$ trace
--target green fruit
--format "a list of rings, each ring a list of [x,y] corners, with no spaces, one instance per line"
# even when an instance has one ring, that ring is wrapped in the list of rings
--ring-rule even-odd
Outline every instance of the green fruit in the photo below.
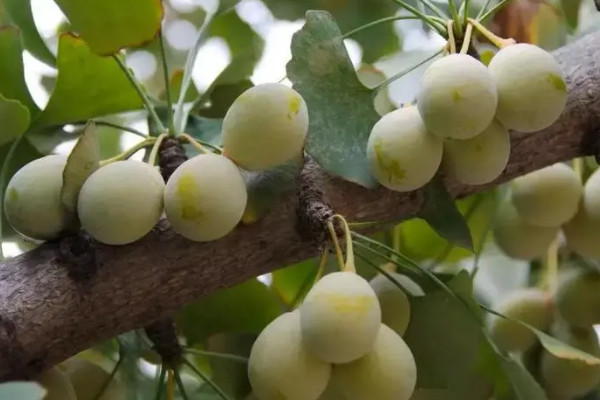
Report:
[[[481,185],[492,181],[499,176],[507,165],[510,153],[510,138],[508,132],[501,124],[494,120],[483,132],[469,139],[462,140],[452,139],[445,139],[444,144],[443,166],[448,175],[460,182],[471,185]]]
[[[300,322],[300,315],[297,311],[282,314],[263,329],[253,345],[249,359],[248,368],[248,374],[254,396],[260,400],[316,400],[324,391],[330,378],[331,366],[310,354],[302,345]]]
[[[510,293],[491,308],[507,317],[524,322],[543,332],[549,329],[553,318],[553,310],[549,295],[540,289],[532,288],[520,289]],[[488,321],[488,326],[491,337],[498,347],[504,351],[509,352],[515,351],[524,352],[533,346],[538,339],[534,333],[518,323],[490,314]]]
[[[600,229],[600,219],[591,218],[587,213],[585,207],[580,207],[579,211],[575,215],[575,216],[562,227],[566,239],[567,247],[573,251],[584,257],[594,259],[600,258]]]
[[[259,170],[272,168],[302,154],[305,137],[308,131],[309,117],[306,103],[300,94],[293,89],[277,83],[264,83],[248,89],[235,100],[224,117],[222,132],[223,136],[224,154],[245,170]]]
[[[96,397],[110,377],[109,373],[99,366],[89,361],[73,358],[62,363],[62,369],[64,374],[70,381],[76,393],[77,400],[126,400],[126,394],[125,390],[119,381],[113,377],[100,398]]]
[[[417,189],[423,186],[432,179],[438,169],[442,158],[443,144],[442,140],[429,133],[426,129],[416,107],[409,106],[398,109],[383,116],[373,127],[367,145],[367,155],[373,175],[382,185],[390,189],[403,192]]]
[[[12,177],[7,186],[4,198],[4,209],[7,220],[16,231],[23,235],[33,239],[42,240],[50,240],[59,237],[68,225],[69,220],[67,212],[61,203],[62,174],[68,157],[56,155],[51,155],[34,160],[23,167]]]
[[[327,362],[334,363],[346,363],[361,357],[371,350],[381,325],[381,309],[375,293],[367,281],[355,273],[349,272],[335,272],[325,276],[316,283],[308,293],[300,308],[302,335],[303,342],[307,350],[317,357]]]
[[[600,384],[600,366],[587,364],[581,361],[561,359],[544,350],[541,360],[541,376],[542,384],[551,399],[570,399],[577,398],[591,391]],[[563,324],[554,328],[553,334],[556,338],[569,345],[596,357],[600,357],[600,348],[596,331],[592,327],[573,329]]]
[[[578,209],[583,190],[580,179],[573,169],[566,164],[558,163],[516,178],[512,184],[512,200],[517,210],[524,221],[532,225],[547,227],[557,227],[569,221],[576,213]]]
[[[409,348],[400,336],[387,326],[382,325],[372,349],[364,356],[352,362],[334,366],[332,373],[332,380],[348,400],[363,400],[367,399],[388,400],[409,400],[415,388],[417,373],[415,361]]]
[[[499,51],[493,58],[488,68],[496,83],[498,94],[498,108],[496,112],[496,118],[508,128],[523,132],[534,132],[545,128],[552,124],[560,115],[565,107],[567,96],[567,88],[561,68],[552,55],[540,48],[531,44],[521,43],[507,46]]]
[[[85,182],[80,192],[78,200],[78,214],[82,227],[86,231],[95,239],[103,243],[113,245],[122,245],[134,242],[147,235],[158,221],[162,213],[164,184],[162,177],[156,168],[140,161],[128,160],[114,162],[102,167],[94,172]]]
[[[74,389],[69,381],[59,368],[53,367],[45,371],[36,378],[36,380],[47,392],[45,396],[42,400],[78,400]]]
[[[598,169],[592,173],[585,183],[583,191],[584,191],[583,198],[582,206],[585,213],[590,219],[600,221],[600,169]]]
[[[555,294],[555,303],[558,310],[563,319],[573,326],[578,327],[588,327],[600,323],[600,273],[593,271],[587,271],[579,269],[573,269],[561,277],[560,281]]]
[[[470,56],[462,54],[453,54],[437,60],[428,67],[421,80],[421,86],[417,95],[417,103],[418,109],[428,130],[440,137],[458,139],[467,139],[476,136],[489,126],[494,117],[497,103],[497,93],[494,81],[488,70],[481,62]]]
[[[167,183],[164,195],[164,201],[167,218],[175,231],[186,238],[195,241],[209,241],[216,240],[226,235],[234,229],[241,219],[245,209],[247,200],[247,193],[244,181],[238,168],[233,162],[224,156],[212,154],[202,154],[188,160],[179,166],[169,179]]]
[[[499,207],[493,230],[494,236],[496,243],[501,250],[509,256],[517,259],[530,260],[542,256],[550,245],[556,238],[559,232],[559,228],[555,227],[541,227],[528,224],[522,219],[511,201],[504,201]]]

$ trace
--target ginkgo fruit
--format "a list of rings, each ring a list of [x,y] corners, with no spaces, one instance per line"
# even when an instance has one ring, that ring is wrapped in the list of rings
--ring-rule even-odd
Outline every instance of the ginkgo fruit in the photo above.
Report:
[[[415,388],[417,375],[417,368],[412,352],[401,337],[386,325],[382,325],[371,350],[364,356],[349,363],[334,366],[332,373],[332,379],[347,400],[363,400],[367,399],[388,400],[409,400]]]
[[[519,214],[512,202],[509,200],[503,202],[499,207],[493,228],[493,232],[496,243],[508,256],[519,259],[530,260],[542,256],[550,245],[557,237],[559,231],[559,227],[542,227],[531,225],[525,222]]]
[[[300,312],[303,343],[307,350],[318,358],[331,363],[346,363],[361,357],[371,349],[381,325],[381,310],[376,294],[365,279],[352,272],[336,272],[327,275],[320,279],[311,289],[306,296],[300,308]]]
[[[248,89],[235,100],[224,117],[222,132],[223,138],[224,154],[231,159],[238,165],[247,170],[260,170],[272,168],[302,154],[305,137],[308,131],[309,119],[307,106],[302,96],[292,88],[276,83],[263,83]]]
[[[81,189],[78,200],[78,214],[82,227],[86,231],[95,239],[103,243],[113,245],[122,245],[134,242],[140,239],[150,232],[161,216],[163,208],[163,193],[165,185],[162,177],[156,168],[146,163],[132,160],[112,162],[98,169],[86,180]]]
[[[423,186],[431,180],[437,171],[441,163],[443,148],[443,141],[427,131],[416,107],[408,106],[389,113],[382,117],[373,127],[367,145],[367,155],[372,173],[379,183],[390,189],[398,191],[409,191],[417,189]]]
[[[550,328],[553,318],[553,309],[550,296],[542,290],[537,288],[526,288],[517,290],[510,293],[496,304],[492,306],[492,309],[509,318],[524,322],[539,330],[544,331]],[[488,326],[490,335],[498,347],[505,351],[513,351],[524,352],[534,345],[537,339],[534,333],[518,323],[489,313]]]
[[[281,315],[271,322],[260,334],[253,345],[248,362],[248,377],[255,397],[259,400],[317,400],[324,391],[330,378],[331,366],[308,352],[302,344],[299,310],[295,310]]]
[[[560,279],[555,295],[555,300],[556,306],[562,318],[572,326],[581,327],[588,327],[600,323],[600,273],[593,271],[588,271],[577,268],[567,272]]]
[[[85,360],[72,358],[62,363],[61,366],[62,371],[69,380],[76,394],[77,400],[126,400],[126,395],[125,390],[116,377],[111,377],[109,373],[101,367],[89,361]],[[104,390],[101,396],[98,396],[101,390]],[[109,382],[105,389],[104,385]]]
[[[41,400],[78,400],[73,387],[68,379],[58,367],[52,367],[41,373],[35,380],[46,390],[46,396]]]
[[[495,81],[498,92],[498,106],[495,117],[508,128],[523,132],[533,132],[547,127],[557,120],[565,107],[567,96],[567,88],[561,67],[550,53],[532,44],[522,43],[507,46],[501,49],[492,59],[488,68]]]
[[[598,224],[600,224],[600,169],[598,169],[590,175],[585,183],[583,191],[583,198],[582,207],[585,214],[590,220],[599,221]]]
[[[201,154],[186,161],[178,167],[169,179],[167,183],[164,195],[165,212],[168,220],[175,231],[186,238],[196,241],[210,241],[218,239],[232,231],[242,218],[247,202],[247,193],[245,183],[237,166],[230,160],[224,156],[213,154]]]
[[[584,257],[594,259],[600,258],[600,229],[600,219],[596,219],[589,216],[586,207],[580,207],[575,216],[562,227],[566,240],[567,247],[571,250]]]
[[[512,200],[522,219],[532,225],[547,227],[554,227],[562,225],[571,219],[577,212],[583,189],[580,179],[573,169],[564,163],[558,163],[553,165],[540,169],[517,178],[512,183]]]
[[[69,221],[68,214],[61,201],[61,192],[63,181],[63,171],[68,157],[57,155],[50,155],[35,160],[29,163],[16,172],[10,180],[6,188],[4,199],[4,209],[7,220],[16,231],[23,235],[33,239],[42,240],[50,240],[59,237],[68,225]]]
[[[492,181],[499,176],[507,165],[510,153],[510,139],[508,131],[498,122],[494,120],[483,132],[469,139],[460,140],[456,139],[445,139],[444,144],[443,167],[447,174],[462,183],[472,185],[481,185]]]
[[[437,60],[428,67],[422,77],[419,91],[417,95],[417,106],[427,129],[436,135],[446,138],[461,139],[471,138],[483,132],[493,120],[497,104],[497,92],[495,83],[489,71],[481,62],[470,56],[463,54],[452,54]]]

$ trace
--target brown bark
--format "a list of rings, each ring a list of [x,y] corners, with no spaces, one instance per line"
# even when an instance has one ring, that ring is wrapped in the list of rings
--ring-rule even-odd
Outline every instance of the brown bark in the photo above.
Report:
[[[20,375],[60,361],[88,347],[96,342],[135,328],[140,328],[169,315],[192,300],[288,264],[317,255],[319,243],[300,234],[297,228],[297,199],[292,193],[262,221],[250,226],[242,226],[223,239],[212,243],[193,243],[175,234],[164,220],[144,239],[128,246],[106,246],[80,238],[65,238],[59,243],[46,244],[32,251],[0,263],[0,380]],[[599,153],[600,102],[600,34],[592,34],[556,52],[566,74],[570,93],[566,109],[560,119],[550,128],[534,134],[513,134],[510,162],[502,176],[495,183],[476,187],[447,182],[449,190],[457,197],[480,191],[509,180],[514,177],[556,162]],[[326,202],[350,221],[388,221],[411,217],[418,211],[422,198],[420,191],[401,194],[382,189],[369,190],[327,175],[315,163],[309,162],[302,173],[324,193]],[[81,261],[90,264],[92,273],[81,275]]]

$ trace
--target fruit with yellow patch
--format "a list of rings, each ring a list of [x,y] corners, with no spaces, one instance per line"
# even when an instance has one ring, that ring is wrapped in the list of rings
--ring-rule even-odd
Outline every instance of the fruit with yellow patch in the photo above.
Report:
[[[330,378],[331,366],[308,352],[302,344],[300,319],[299,310],[284,313],[271,322],[260,334],[253,345],[248,362],[248,377],[255,397],[260,400],[317,400],[324,391]]]
[[[57,238],[67,227],[69,220],[68,214],[61,201],[61,192],[63,181],[63,171],[67,160],[66,156],[50,155],[35,160],[27,164],[14,174],[6,188],[4,199],[4,210],[7,220],[16,231],[29,238],[40,240],[49,240]]]
[[[507,165],[510,153],[510,139],[508,131],[498,122],[494,120],[483,132],[469,139],[460,140],[454,139],[445,139],[444,144],[443,168],[449,176],[464,184],[475,185],[481,185],[492,181],[499,176]]]
[[[363,400],[367,399],[388,400],[409,400],[415,388],[417,375],[416,364],[412,353],[401,337],[386,325],[382,325],[371,350],[364,356],[350,363],[333,366],[332,379],[347,400]]]
[[[417,95],[417,106],[427,129],[439,137],[458,139],[469,139],[483,132],[492,122],[496,110],[497,100],[496,86],[492,77],[488,70],[481,62],[470,56],[463,54],[453,54],[437,60],[429,66],[422,77],[419,91]]]
[[[550,53],[534,45],[525,43],[520,43],[507,46],[496,53],[490,63],[488,68],[495,81],[498,92],[498,106],[495,117],[508,128],[523,132],[533,132],[546,128],[558,119],[565,106],[567,97],[567,88],[561,67]]]
[[[563,319],[573,326],[580,327],[587,327],[600,323],[600,274],[595,271],[588,271],[580,269],[574,269],[565,273],[561,278],[555,294],[555,302],[558,310]]]
[[[571,167],[562,163],[558,163],[521,176],[515,179],[512,184],[512,200],[522,219],[532,225],[547,227],[557,227],[569,221],[577,212],[582,195],[583,189],[580,178]]]
[[[127,160],[114,162],[102,167],[94,172],[85,182],[81,189],[78,200],[78,214],[82,227],[86,231],[95,239],[106,244],[115,245],[122,245],[134,242],[140,239],[150,232],[161,216],[163,208],[163,192],[165,187],[163,179],[156,168],[140,161]]]
[[[367,145],[367,155],[372,173],[379,183],[390,189],[403,192],[418,189],[430,181],[438,170],[442,157],[443,145],[442,140],[427,131],[416,107],[408,106],[391,112],[382,117],[373,127]]]
[[[365,279],[352,272],[335,272],[325,276],[312,287],[300,308],[302,335],[303,343],[308,351],[324,361],[332,363],[344,363],[352,361],[366,354],[371,348],[377,336],[381,323],[381,310],[376,294]]]
[[[76,394],[77,400],[126,400],[126,392],[120,381],[114,376],[99,398],[98,395],[110,378],[110,373],[105,370],[101,367],[89,361],[80,359],[73,358],[61,363],[62,371],[69,380]]]
[[[230,160],[224,156],[213,154],[202,154],[186,161],[178,167],[168,180],[164,194],[165,209],[168,220],[175,231],[186,238],[196,241],[210,241],[219,239],[232,231],[242,218],[247,201],[247,193],[244,181],[238,167]]]
[[[305,137],[308,131],[309,119],[307,106],[301,95],[292,88],[276,83],[264,83],[248,89],[235,100],[224,117],[222,131],[223,137],[224,153],[238,165],[247,170],[260,170],[272,168],[302,154]]]
[[[509,318],[524,322],[539,330],[544,331],[550,328],[553,318],[553,309],[550,297],[546,292],[536,288],[528,288],[526,289],[520,289],[512,292],[491,307],[492,309]],[[488,326],[489,331],[492,339],[501,350],[508,351],[524,352],[535,344],[537,339],[534,333],[518,323],[489,313]]]
[[[58,367],[52,367],[41,373],[35,380],[47,391],[42,400],[78,400],[73,387],[68,379]]]

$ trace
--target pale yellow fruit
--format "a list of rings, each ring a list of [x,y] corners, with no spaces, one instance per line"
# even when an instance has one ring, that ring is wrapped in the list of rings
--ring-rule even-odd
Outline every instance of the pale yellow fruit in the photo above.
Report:
[[[7,220],[16,231],[23,235],[33,239],[42,240],[50,240],[59,237],[67,226],[69,221],[68,214],[61,201],[61,192],[63,180],[62,173],[67,160],[66,156],[50,155],[35,160],[22,167],[10,180],[6,188],[4,200],[4,209]]]
[[[329,383],[326,388],[325,390],[319,398],[318,400],[347,400],[346,398],[341,391],[336,385],[333,380],[330,379]]]
[[[224,117],[222,131],[223,137],[224,153],[237,164],[247,170],[259,170],[272,168],[289,160],[301,154],[308,129],[309,119],[307,106],[301,95],[293,89],[278,83],[264,83],[248,89],[235,100]]]
[[[248,374],[254,396],[260,400],[317,400],[324,391],[330,378],[331,366],[307,352],[302,343],[299,311],[295,311],[282,314],[268,325],[259,335],[252,348],[248,365]]]
[[[53,367],[46,370],[37,377],[36,380],[47,392],[43,400],[78,400],[75,392],[67,377],[62,373],[60,369],[56,367]]]
[[[596,259],[600,258],[600,219],[591,218],[587,213],[585,207],[580,207],[579,211],[575,215],[575,216],[562,227],[566,240],[568,248],[582,256],[587,258]]]
[[[493,119],[496,110],[497,100],[496,86],[492,77],[488,70],[481,62],[470,56],[463,54],[453,54],[437,60],[428,67],[421,79],[421,86],[417,95],[417,106],[427,129],[440,137],[458,139],[467,139],[476,136],[489,126]]]
[[[572,399],[577,398],[591,391],[600,384],[600,365],[589,365],[581,361],[561,359],[544,350],[541,359],[541,372],[542,384],[551,399]],[[553,330],[553,336],[565,343],[589,354],[600,357],[600,348],[597,335],[593,328],[571,328],[562,324]]]
[[[512,184],[512,201],[523,220],[532,225],[547,227],[557,227],[567,222],[576,214],[583,191],[581,180],[572,168],[562,163],[559,163],[537,170],[515,179]]]
[[[163,200],[164,182],[158,170],[146,163],[132,160],[114,162],[102,167],[94,172],[85,182],[80,192],[78,200],[78,214],[82,227],[86,231],[95,239],[106,244],[115,245],[122,245],[134,242],[140,239],[150,232],[161,216],[163,208]]]
[[[508,46],[500,50],[492,59],[488,68],[495,81],[498,92],[498,106],[495,117],[508,128],[523,132],[532,132],[540,130],[549,126],[559,117],[565,107],[567,96],[567,88],[561,68],[552,55],[544,50],[532,44],[521,43]]]
[[[444,144],[443,168],[449,176],[460,182],[471,185],[481,185],[492,181],[499,176],[507,165],[510,153],[510,138],[508,132],[501,124],[494,120],[483,132],[469,139],[462,140],[452,139],[445,139]]]
[[[555,294],[555,302],[558,310],[563,319],[573,326],[580,327],[588,327],[600,323],[600,274],[595,271],[587,271],[579,269],[573,269],[562,276]]]
[[[512,292],[491,307],[492,309],[507,317],[524,322],[543,332],[549,329],[553,319],[553,309],[550,297],[546,292],[536,288],[528,288],[526,289],[520,289]],[[537,339],[534,333],[518,323],[490,314],[489,313],[488,326],[489,331],[492,339],[499,348],[505,351],[514,351],[523,352],[529,349],[536,343]]]
[[[410,105],[391,112],[382,117],[373,127],[367,145],[367,155],[372,173],[379,183],[390,189],[403,192],[418,189],[430,181],[438,170],[442,158],[443,144],[442,140],[429,133],[425,127],[417,109]]]
[[[364,356],[352,362],[334,366],[332,373],[332,378],[336,385],[348,400],[365,400],[369,399],[386,400],[409,400],[415,388],[417,375],[415,360],[409,348],[400,336],[387,326],[382,325],[372,349]]]
[[[509,200],[502,203],[499,208],[495,221],[493,229],[494,236],[496,243],[500,249],[510,257],[525,260],[530,260],[542,256],[546,251],[550,244],[556,239],[559,232],[559,227],[541,227],[528,224],[522,219],[511,201]]]
[[[101,367],[89,361],[73,358],[62,363],[62,368],[63,372],[70,382],[73,387],[76,394],[77,400],[126,400],[126,393],[124,388],[117,378],[113,377],[100,398],[96,397],[110,377],[109,373]]]
[[[356,71],[358,78],[363,85],[371,89],[374,89],[387,79],[386,75],[380,70],[372,65],[367,64],[363,64]],[[373,101],[374,107],[378,114],[382,116],[392,111],[396,108],[390,99],[389,92],[389,88],[386,86],[377,91]]]
[[[327,275],[320,279],[309,291],[300,308],[302,335],[303,342],[308,351],[326,362],[337,363],[346,363],[365,355],[371,348],[377,336],[381,323],[381,309],[375,293],[367,281],[355,273],[349,272],[336,272]]]
[[[238,168],[233,162],[224,156],[212,154],[202,154],[188,160],[179,166],[168,180],[164,195],[165,212],[168,220],[175,231],[186,238],[196,241],[209,241],[216,240],[231,232],[240,221],[245,209],[247,201],[247,193],[244,181]]]
[[[584,186],[584,190],[582,206],[584,210],[584,212],[590,219],[600,221],[600,169],[595,170],[587,180]]]

